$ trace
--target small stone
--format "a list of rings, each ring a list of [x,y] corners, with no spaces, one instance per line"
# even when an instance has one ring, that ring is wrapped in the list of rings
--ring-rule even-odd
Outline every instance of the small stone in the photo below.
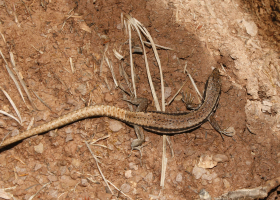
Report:
[[[120,188],[122,192],[127,193],[129,192],[131,187],[129,186],[131,185],[124,183],[126,184],[123,184]]]
[[[81,162],[77,159],[73,158],[71,164],[76,168],[78,168],[80,166]]]
[[[88,179],[81,179],[81,181],[79,185],[85,187],[87,187],[89,184],[87,180]]]
[[[131,170],[127,170],[126,172],[125,170],[125,177],[127,178],[131,178],[132,176],[132,171]]]
[[[87,92],[87,86],[84,84],[79,84],[79,87],[78,85],[77,89],[82,95],[85,95]]]
[[[243,23],[246,29],[246,31],[249,35],[254,36],[256,36],[258,32],[258,28],[256,24],[252,21],[247,22],[247,21],[244,20]]]
[[[69,134],[73,132],[73,129],[71,127],[67,127],[65,131],[68,135]]]
[[[116,132],[123,128],[123,127],[122,123],[116,120],[110,120],[109,122],[109,126],[110,130],[113,130],[111,131]]]
[[[48,194],[52,197],[56,199],[58,198],[58,190],[52,190],[54,189],[50,190]]]
[[[217,162],[213,160],[213,156],[211,155],[202,155],[200,158],[198,165],[198,167],[204,168],[208,168],[207,169],[215,167],[217,164]]]
[[[51,175],[48,176],[49,181],[54,182],[56,182],[58,180],[57,176]]]
[[[44,147],[43,149],[43,144],[41,143],[37,144],[39,145],[34,146],[35,153],[36,152],[41,154],[42,152],[43,154]]]
[[[66,143],[73,140],[72,134],[67,134],[65,141]]]
[[[206,173],[206,170],[203,168],[201,168],[195,165],[195,166],[192,171],[192,172],[196,179],[199,179],[202,175]]]
[[[227,190],[228,189],[230,188],[230,184],[228,180],[224,179],[223,180],[224,186]]]
[[[201,189],[199,195],[200,199],[203,200],[211,200],[211,196],[210,195],[205,189]]]
[[[144,179],[146,182],[151,183],[153,179],[153,173],[151,172],[149,173],[148,173]]]
[[[54,131],[50,131],[49,134],[50,137],[56,137],[58,135],[57,132]]]
[[[122,24],[120,23],[118,24],[117,25],[117,29],[120,30],[122,29]]]
[[[227,156],[223,154],[217,154],[213,156],[213,160],[219,163],[220,162],[227,162],[229,160]]]
[[[176,181],[178,182],[182,182],[182,177],[183,179],[182,174],[183,173],[179,173],[176,177]]]
[[[170,88],[172,87],[165,87],[164,90],[165,99],[166,99],[171,96],[172,89]]]
[[[17,129],[13,129],[11,135],[12,137],[18,135],[19,134],[19,130]]]
[[[34,171],[36,171],[42,167],[42,165],[40,163],[36,163],[35,168],[34,166]]]
[[[138,165],[134,164],[136,163],[131,162],[130,164],[129,162],[129,168],[134,170],[138,170]]]

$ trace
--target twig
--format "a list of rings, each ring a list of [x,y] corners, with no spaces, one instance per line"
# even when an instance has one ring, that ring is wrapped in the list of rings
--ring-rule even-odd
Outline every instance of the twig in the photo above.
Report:
[[[87,144],[86,145],[90,152],[93,158],[95,159],[97,167],[99,171],[99,172],[103,179],[106,185],[110,191],[112,195],[114,195],[113,191],[111,189],[108,184],[107,180],[104,176],[100,168],[98,163],[99,161],[98,160],[92,151],[87,141],[83,141]]]

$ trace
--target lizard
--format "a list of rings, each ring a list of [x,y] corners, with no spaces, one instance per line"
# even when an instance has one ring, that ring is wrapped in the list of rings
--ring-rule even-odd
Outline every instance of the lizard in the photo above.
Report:
[[[211,115],[215,112],[219,99],[221,91],[221,79],[219,70],[215,68],[209,77],[206,83],[203,102],[198,109],[188,112],[172,113],[152,111],[148,112],[143,111],[139,112],[135,112],[112,106],[106,105],[95,105],[83,108],[69,113],[59,117],[49,122],[25,131],[18,135],[4,140],[0,146],[0,149],[6,146],[23,140],[32,136],[46,132],[89,117],[108,117],[116,119],[132,125],[137,125],[149,131],[162,135],[173,135],[189,131],[197,128],[207,121],[210,121]],[[213,126],[217,131],[226,135],[226,134],[221,131],[218,126]]]

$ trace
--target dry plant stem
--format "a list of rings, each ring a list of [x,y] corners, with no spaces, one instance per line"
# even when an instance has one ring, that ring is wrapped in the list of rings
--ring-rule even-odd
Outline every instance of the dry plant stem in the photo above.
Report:
[[[18,82],[15,77],[13,73],[9,67],[8,63],[5,58],[4,55],[3,55],[1,50],[0,49],[0,53],[5,63],[5,67],[8,72],[10,76],[14,82],[20,94],[20,95],[24,102],[25,102],[23,95],[23,94],[20,87]]]
[[[90,152],[94,159],[95,159],[97,167],[99,171],[99,172],[101,175],[106,185],[110,191],[112,195],[114,195],[113,191],[111,189],[108,184],[107,180],[104,176],[100,168],[98,163],[99,161],[98,160],[92,151],[88,143],[85,141],[86,144],[88,149],[89,149]]]
[[[124,193],[119,189],[111,182],[108,180],[107,179],[108,183],[109,183],[117,190],[122,193],[122,194],[130,199],[132,199],[132,198]]]
[[[22,123],[22,119],[20,113],[15,104],[11,98],[5,90],[1,87],[0,88],[5,95],[6,97],[7,98],[14,109],[19,119],[20,123],[21,125]]]
[[[27,87],[24,81],[21,77],[17,68],[16,67],[16,66],[13,54],[14,53],[10,52],[10,59],[14,70],[25,92],[31,104],[34,109],[37,109],[36,105],[33,102],[31,96]],[[26,102],[24,101],[25,102],[26,105]],[[23,99],[24,100],[24,97]]]

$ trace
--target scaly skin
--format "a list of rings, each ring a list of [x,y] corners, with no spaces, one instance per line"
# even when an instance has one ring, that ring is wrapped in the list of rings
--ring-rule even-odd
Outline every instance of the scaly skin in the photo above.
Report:
[[[219,69],[214,69],[207,82],[204,101],[198,109],[187,113],[175,113],[153,112],[133,112],[112,106],[98,105],[87,107],[69,113],[51,121],[39,126],[26,131],[16,136],[9,138],[2,143],[0,149],[8,145],[38,134],[46,132],[88,117],[102,117],[104,116],[116,119],[126,123],[141,126],[147,130],[161,134],[175,134],[188,131],[198,127],[202,124],[207,121],[209,116],[215,111],[219,99],[221,88],[221,83]]]

